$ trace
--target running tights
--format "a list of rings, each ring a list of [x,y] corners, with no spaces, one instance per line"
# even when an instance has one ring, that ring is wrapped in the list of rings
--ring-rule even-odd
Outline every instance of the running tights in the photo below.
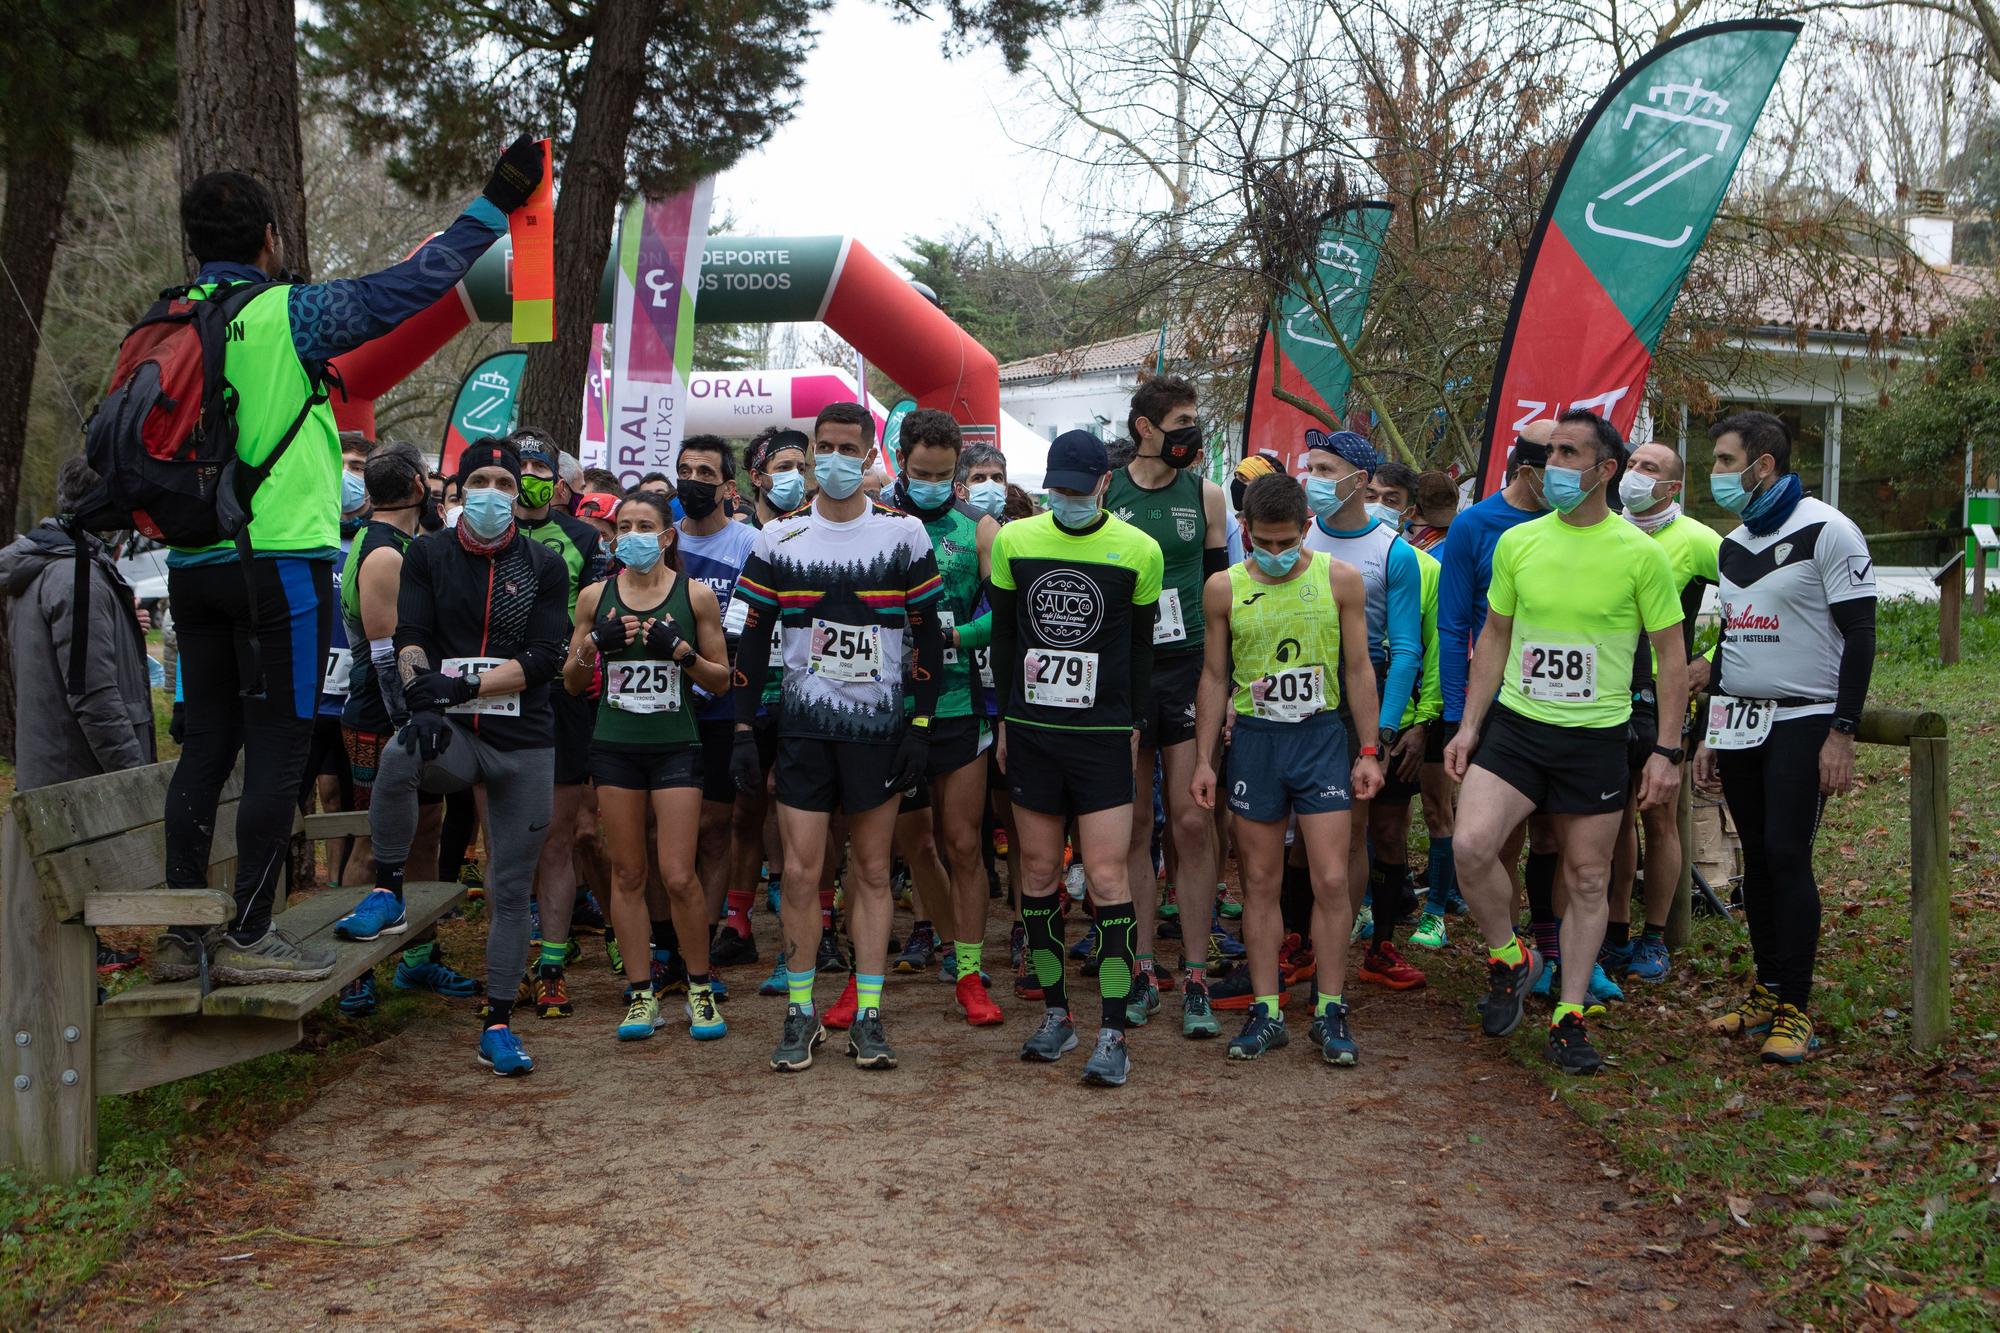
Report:
[[[1725,798],[1741,837],[1744,860],[1743,897],[1758,981],[1777,994],[1780,1002],[1804,1009],[1810,996],[1820,925],[1821,905],[1812,865],[1813,846],[1825,801],[1819,786],[1819,755],[1830,729],[1830,714],[1778,721],[1763,745],[1749,750],[1717,752],[1718,765]]]

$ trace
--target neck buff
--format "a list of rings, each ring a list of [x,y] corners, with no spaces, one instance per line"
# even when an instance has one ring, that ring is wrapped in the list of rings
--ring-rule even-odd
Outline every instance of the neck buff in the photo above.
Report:
[[[1625,517],[1642,531],[1650,534],[1666,526],[1683,513],[1682,504],[1676,500],[1657,505],[1652,511],[1640,515],[1629,510],[1625,511]]]
[[[504,548],[514,537],[517,525],[510,522],[500,534],[489,542],[476,536],[470,524],[461,521],[452,528],[463,548],[472,554],[490,557]]]
[[[1802,484],[1797,473],[1788,473],[1746,507],[1742,515],[1745,526],[1755,535],[1766,535],[1777,530],[1791,514],[1802,497]]]

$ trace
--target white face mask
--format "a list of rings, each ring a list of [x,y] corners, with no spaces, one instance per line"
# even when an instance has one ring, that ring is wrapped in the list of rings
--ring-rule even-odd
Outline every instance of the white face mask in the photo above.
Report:
[[[1621,479],[1619,490],[1621,499],[1628,511],[1638,513],[1651,509],[1663,501],[1655,495],[1655,486],[1661,479],[1629,469]]]

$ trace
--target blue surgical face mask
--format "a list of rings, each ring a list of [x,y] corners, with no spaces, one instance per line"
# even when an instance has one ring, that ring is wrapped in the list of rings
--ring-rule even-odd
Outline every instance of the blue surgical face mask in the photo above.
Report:
[[[1750,468],[1738,473],[1712,473],[1710,477],[1711,496],[1719,506],[1734,514],[1742,514],[1754,498],[1754,493],[1745,485],[1745,478],[1750,475]]]
[[[1275,553],[1253,545],[1251,549],[1251,556],[1264,574],[1274,577],[1284,577],[1292,572],[1301,556],[1301,548],[1296,546]]]
[[[1096,496],[1073,496],[1051,491],[1047,496],[1048,506],[1059,525],[1074,530],[1086,527],[1096,519],[1101,507]]]
[[[833,500],[843,500],[853,495],[860,487],[864,473],[862,459],[836,453],[830,453],[815,456],[815,473],[820,489]]]
[[[503,534],[514,519],[514,496],[486,486],[465,491],[461,521],[481,541],[491,541]]]
[[[366,485],[362,477],[351,472],[342,472],[341,509],[343,516],[351,516],[359,512],[367,503]]]
[[[1366,511],[1370,516],[1394,530],[1400,532],[1403,526],[1403,517],[1401,513],[1386,504],[1378,502],[1371,502],[1366,507]]]
[[[1308,476],[1305,480],[1305,492],[1309,507],[1317,517],[1325,518],[1339,510],[1365,480],[1364,474],[1358,472],[1343,480],[1354,482],[1346,490],[1342,490],[1342,481],[1316,476]]]
[[[637,573],[647,573],[661,560],[663,550],[658,534],[639,532],[627,532],[618,537],[615,544],[615,554],[623,565]]]
[[[781,512],[788,512],[797,508],[804,498],[805,488],[805,478],[802,472],[795,470],[773,474],[769,496],[770,506]]]
[[[1545,501],[1558,513],[1567,514],[1579,507],[1595,487],[1586,490],[1582,483],[1583,474],[1581,470],[1562,467],[1551,463],[1545,467],[1543,476]]]
[[[983,480],[969,486],[969,503],[974,507],[991,516],[998,518],[1003,510],[1006,498],[1006,483],[995,480]]]
[[[954,495],[953,483],[946,481],[921,481],[905,478],[904,486],[911,503],[919,509],[928,510],[941,509],[950,503]]]

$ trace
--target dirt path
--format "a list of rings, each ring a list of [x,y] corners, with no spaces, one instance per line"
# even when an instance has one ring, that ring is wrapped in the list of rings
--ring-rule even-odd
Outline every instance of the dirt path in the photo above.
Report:
[[[1292,1011],[1293,1045],[1251,1065],[1226,1062],[1220,1042],[1183,1042],[1175,997],[1134,1041],[1134,1081],[1117,1092],[1080,1087],[1081,1050],[1056,1067],[1021,1065],[1016,1053],[1038,1008],[1001,991],[1006,1025],[974,1032],[951,1011],[949,990],[930,977],[891,979],[884,1009],[903,1062],[895,1073],[863,1074],[842,1058],[837,1034],[811,1072],[784,1078],[765,1069],[780,1004],[753,994],[764,968],[735,968],[726,1041],[695,1045],[680,1018],[650,1043],[615,1044],[616,988],[594,940],[573,976],[579,1015],[566,1023],[526,1021],[525,1037],[541,1068],[528,1081],[499,1081],[474,1064],[470,1012],[443,1012],[413,1025],[269,1141],[265,1180],[282,1226],[306,1236],[403,1241],[367,1249],[274,1242],[192,1243],[150,1257],[183,1284],[216,1277],[164,1309],[96,1308],[90,1314],[179,1328],[484,1327],[1086,1328],[1187,1327],[1350,1329],[1766,1328],[1772,1319],[1739,1274],[1709,1270],[1688,1214],[1642,1207],[1602,1168],[1596,1140],[1468,1025],[1463,1008],[1438,992],[1353,995],[1360,1068],[1331,1070],[1304,1041],[1305,1006]],[[1088,982],[1073,991],[1080,1010],[1096,1008]]]

